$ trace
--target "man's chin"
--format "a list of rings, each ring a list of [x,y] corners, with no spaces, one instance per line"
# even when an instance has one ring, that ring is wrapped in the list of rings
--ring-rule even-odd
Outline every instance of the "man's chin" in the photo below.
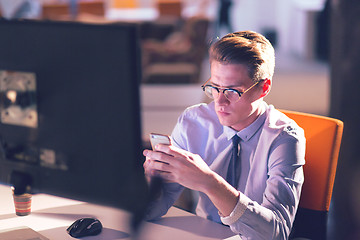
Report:
[[[220,118],[219,117],[219,121],[221,125],[230,127],[232,124],[232,122],[226,119]]]

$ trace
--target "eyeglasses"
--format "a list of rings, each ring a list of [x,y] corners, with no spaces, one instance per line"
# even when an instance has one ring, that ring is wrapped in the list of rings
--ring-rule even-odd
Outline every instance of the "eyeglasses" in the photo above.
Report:
[[[208,97],[212,99],[218,98],[221,91],[227,99],[228,100],[231,102],[237,102],[243,94],[247,92],[257,85],[258,83],[262,81],[263,80],[260,80],[256,82],[251,86],[249,88],[242,92],[235,89],[229,88],[224,88],[216,87],[210,84],[206,84],[210,79],[201,86],[203,90]]]

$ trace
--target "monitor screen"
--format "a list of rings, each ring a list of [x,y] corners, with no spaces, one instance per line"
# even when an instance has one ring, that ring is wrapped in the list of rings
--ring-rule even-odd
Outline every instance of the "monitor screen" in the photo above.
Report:
[[[0,181],[5,184],[15,184],[19,190],[25,185],[30,185],[33,192],[42,192],[65,197],[113,206],[133,212],[144,207],[148,190],[142,167],[142,155],[139,90],[140,75],[140,53],[136,26],[131,24],[90,24],[70,22],[60,22],[25,20],[0,20],[0,167]]]

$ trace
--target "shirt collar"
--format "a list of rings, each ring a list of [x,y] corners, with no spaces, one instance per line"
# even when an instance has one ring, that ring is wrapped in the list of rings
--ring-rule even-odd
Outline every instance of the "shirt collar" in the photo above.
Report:
[[[260,114],[256,120],[247,127],[238,132],[235,130],[227,126],[224,126],[224,132],[228,139],[229,140],[236,134],[240,137],[242,141],[249,141],[261,127],[264,123],[266,119],[267,111],[265,110],[269,107],[268,106],[266,103],[264,109],[263,113]]]

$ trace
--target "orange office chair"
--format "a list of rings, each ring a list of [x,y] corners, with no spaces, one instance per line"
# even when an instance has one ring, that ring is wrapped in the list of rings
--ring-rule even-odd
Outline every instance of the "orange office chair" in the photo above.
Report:
[[[290,238],[306,238],[319,240],[326,239],[327,223],[327,219],[332,193],[341,141],[343,129],[343,122],[337,119],[310,114],[291,111],[281,110],[286,115],[298,123],[298,125],[304,129],[306,140],[306,147],[304,171],[305,180],[303,186],[299,206]]]

